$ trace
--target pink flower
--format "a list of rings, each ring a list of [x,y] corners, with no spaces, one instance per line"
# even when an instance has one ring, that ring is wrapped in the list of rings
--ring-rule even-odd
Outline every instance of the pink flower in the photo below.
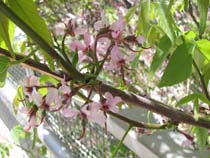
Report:
[[[113,97],[111,93],[110,92],[106,92],[105,95],[106,100],[105,103],[102,104],[102,110],[106,112],[109,111],[114,112],[112,113],[117,113],[118,111],[117,104],[123,101],[122,100],[121,98],[117,96],[118,97]]]
[[[58,90],[55,88],[49,88],[48,91],[47,96],[46,94],[45,102],[49,109],[51,111],[59,109],[62,105],[62,99],[60,95],[59,94]]]
[[[26,87],[30,87],[39,86],[40,84],[37,77],[32,75],[30,76],[25,78],[24,81],[24,86]]]
[[[76,109],[65,108],[62,110],[62,114],[65,115],[63,116],[69,118],[76,117],[80,112]]]
[[[34,89],[32,92],[31,97],[31,98],[35,104],[35,105],[40,106],[41,106],[43,102],[43,98],[41,94]]]
[[[32,76],[28,76],[30,77],[26,77],[24,80],[24,86],[23,90],[25,94],[29,97],[29,101],[31,102],[33,101],[37,106],[41,105],[42,99],[42,97],[40,93],[38,91],[37,93],[36,86],[40,86],[40,84],[37,78],[38,77]]]
[[[61,85],[59,89],[59,90],[63,95],[64,100],[65,104],[69,104],[71,100],[71,96],[72,98],[71,93],[71,89],[70,88],[64,80],[61,82]]]
[[[36,114],[34,115],[32,115],[29,120],[27,124],[25,125],[24,129],[25,131],[29,131],[29,130],[34,128],[38,126],[36,118]]]
[[[70,47],[73,52],[74,51],[82,51],[86,48],[80,41],[76,40],[74,41],[70,44]]]
[[[111,28],[112,32],[112,38],[118,41],[120,41],[122,37],[122,34],[125,28],[125,24],[124,20],[122,16],[120,16],[118,20],[112,24]]]
[[[55,25],[55,34],[58,35],[64,35],[65,31],[65,24],[63,23],[59,23]]]
[[[83,33],[84,39],[84,43],[86,44],[84,44],[81,42],[77,40],[73,41],[70,45],[71,50],[74,51],[78,51],[79,60],[79,64],[80,63],[88,57],[84,54],[90,50],[93,50],[94,46],[94,41],[92,36],[86,32]]]
[[[100,104],[96,103],[92,102],[94,103],[87,104],[81,108],[81,118],[83,119],[87,119],[91,122],[97,123],[98,124],[102,126],[106,125],[105,124],[106,118],[103,112],[101,111],[100,110],[101,107]]]
[[[112,49],[111,52],[111,60],[106,67],[107,67],[107,69],[111,71],[112,70],[118,69],[122,67],[125,63],[125,61],[119,48],[116,44]]]

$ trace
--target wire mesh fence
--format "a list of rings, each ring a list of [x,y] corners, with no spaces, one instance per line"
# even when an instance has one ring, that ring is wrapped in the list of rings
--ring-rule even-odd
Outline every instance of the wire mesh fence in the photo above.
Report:
[[[67,119],[62,116],[58,111],[53,113],[48,113],[46,118],[45,123],[65,144],[67,144],[74,158],[109,158],[119,142],[112,134],[108,132],[103,128],[96,124],[87,123],[85,135],[81,140],[79,139],[82,133],[82,129],[81,120],[77,119]],[[23,79],[28,75],[33,74],[30,70],[26,69],[19,65],[10,68],[8,72],[10,74],[8,78],[11,83],[16,87],[23,83]],[[139,157],[125,146],[123,145],[118,152],[117,158],[136,158]]]

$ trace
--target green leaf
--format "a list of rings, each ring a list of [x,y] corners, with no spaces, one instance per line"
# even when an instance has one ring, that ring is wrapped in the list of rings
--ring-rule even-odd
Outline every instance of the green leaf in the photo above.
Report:
[[[39,79],[39,80],[41,84],[41,85],[45,85],[46,83],[50,83],[56,85],[60,82],[59,81],[52,77],[44,74],[45,75],[42,75]]]
[[[196,37],[197,36],[195,32],[191,31],[189,31],[184,34],[185,41],[190,42],[194,41],[194,40]]]
[[[181,82],[182,81],[186,80],[191,74],[192,70],[192,64],[193,60],[192,58],[192,54],[194,50],[194,45],[189,43],[184,43],[178,46],[170,59],[169,63],[166,68],[159,84],[159,87],[170,86]]]
[[[12,22],[8,20],[8,18],[4,16],[4,15],[0,13],[0,35],[2,40],[3,38],[3,42],[4,41],[7,48],[11,53],[13,52],[11,42],[12,39],[13,41],[14,31],[14,26]]]
[[[132,69],[136,69],[139,63],[139,61],[140,53],[136,53],[138,54],[135,54],[135,58],[134,58],[132,62],[131,60],[131,67]]]
[[[157,49],[156,50],[155,54],[152,61],[150,68],[149,78],[151,78],[154,74],[155,72],[162,63],[165,58],[166,58],[169,53],[169,49],[171,48],[172,44],[170,40],[167,36],[165,36],[161,38],[160,41],[160,42]]]
[[[34,2],[31,0],[7,0],[9,6],[16,15],[20,18],[28,25],[41,37],[47,42],[50,44],[52,44],[52,39],[49,31],[44,21],[38,13],[37,9]]]
[[[179,106],[183,105],[187,103],[196,99],[198,99],[207,104],[210,105],[210,101],[208,100],[204,94],[200,93],[195,93],[191,94],[182,98],[181,101],[180,99],[176,105],[176,107]]]
[[[12,102],[13,106],[13,110],[16,115],[17,113],[17,111],[20,104],[20,100],[23,100],[24,99],[23,88],[22,86],[18,86],[16,95],[15,96],[13,100],[13,104]]]
[[[7,74],[7,70],[10,64],[10,59],[8,57],[4,56],[0,56],[0,87],[3,87],[5,84],[5,82]]]
[[[210,78],[210,72],[209,74],[210,70],[210,61],[209,64],[206,66],[206,70],[204,72],[204,80],[206,85],[208,85]]]
[[[206,145],[208,137],[208,129],[200,127],[194,127],[192,131],[195,135],[196,140],[195,138],[197,145],[198,143],[199,149],[203,150]]]
[[[207,59],[210,61],[210,41],[206,39],[200,39],[202,40],[198,40],[196,43],[197,46],[200,51],[206,58]]]
[[[176,105],[176,107],[179,106],[183,105],[195,99],[196,97],[197,99],[197,94],[193,93],[195,94],[193,94],[186,96],[180,100],[178,102]]]
[[[126,22],[129,23],[129,22],[132,18],[132,17],[134,14],[137,8],[137,6],[133,6],[135,7],[131,7],[128,11],[124,18],[125,18]]]
[[[52,40],[51,35],[44,21],[38,13],[37,9],[34,2],[31,0],[7,0],[8,3],[11,10],[25,23],[35,32],[46,42],[50,45],[52,45]],[[48,53],[44,52],[41,49],[41,51],[49,65],[51,70],[54,70],[54,64],[52,59]]]
[[[205,32],[206,26],[207,16],[208,14],[209,0],[197,0],[197,3],[200,16],[200,20],[199,33],[201,35]]]
[[[27,132],[25,132],[23,128],[19,125],[18,125],[14,127],[13,127],[10,132],[11,136],[15,142],[20,143],[20,140],[26,138],[27,138],[31,135]]]
[[[142,0],[140,4],[140,12],[137,25],[137,35],[140,35],[140,33],[144,33],[142,34],[146,35],[149,29],[150,12],[150,0]]]
[[[78,56],[78,52],[76,51],[77,52],[73,52],[72,63],[72,64],[75,68],[77,64],[79,59]]]
[[[173,24],[174,24],[173,18],[171,16],[170,11],[168,11],[167,7],[164,1],[157,3],[156,4],[156,9],[157,13],[156,14],[158,18],[158,22],[159,26],[166,35],[167,35],[173,44],[174,41],[176,36],[175,35]]]

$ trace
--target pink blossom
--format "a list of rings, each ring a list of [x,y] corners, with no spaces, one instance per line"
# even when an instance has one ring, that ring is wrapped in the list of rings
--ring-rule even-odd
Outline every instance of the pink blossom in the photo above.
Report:
[[[120,97],[117,96],[115,97],[114,98],[110,92],[106,92],[105,95],[106,100],[105,103],[102,104],[102,110],[106,112],[109,111],[114,112],[112,113],[117,113],[118,111],[117,104],[123,101],[122,100]]]
[[[63,23],[59,23],[55,25],[55,34],[58,35],[64,35],[65,31],[65,24]]]
[[[28,76],[30,77],[26,77],[24,80],[24,86],[23,90],[25,94],[29,97],[29,101],[32,102],[33,100],[35,104],[40,105],[41,103],[42,97],[40,93],[38,93],[35,87],[38,86],[40,86],[40,84],[37,78],[38,77],[32,76]]]
[[[100,112],[101,105],[97,103],[93,103],[95,102],[88,104],[87,104],[81,108],[81,115],[82,119],[87,119],[91,122],[97,123],[98,124],[102,126],[106,125],[105,124],[106,118],[103,112],[101,110]]]
[[[120,16],[118,20],[112,24],[111,28],[112,32],[112,38],[118,41],[121,40],[123,31],[124,31],[125,27],[125,22],[122,16]]]
[[[107,67],[108,70],[111,70],[118,69],[124,65],[125,64],[125,60],[124,60],[121,52],[118,46],[116,45],[112,48],[111,53],[111,60],[106,67]]]
[[[69,104],[71,100],[71,96],[72,98],[71,93],[71,89],[70,88],[64,80],[61,82],[61,85],[59,89],[59,91],[62,93],[63,97],[63,101],[66,103],[64,104]]]
[[[41,106],[43,102],[43,98],[41,94],[35,90],[33,90],[31,96],[31,98],[37,106]]]
[[[76,109],[65,108],[62,110],[62,114],[65,115],[63,116],[69,118],[76,117],[80,112]]]
[[[59,109],[62,105],[62,99],[60,95],[59,94],[58,90],[55,88],[50,88],[49,87],[48,92],[46,96],[45,101],[46,105],[50,108],[48,109],[52,111],[53,110]]]
[[[40,84],[37,77],[32,75],[30,76],[25,78],[24,81],[24,86],[26,87],[30,87],[39,86]]]
[[[37,127],[38,123],[37,125],[36,115],[37,114],[33,115],[32,115],[29,120],[29,121],[24,128],[25,131],[29,131],[29,130],[34,128]]]
[[[86,32],[83,33],[84,39],[84,44],[81,42],[77,40],[73,41],[70,45],[71,50],[74,51],[78,51],[79,60],[79,64],[80,63],[88,57],[84,54],[87,52],[91,49],[93,50],[94,46],[94,43],[93,36],[92,36]]]
[[[73,41],[70,45],[71,50],[74,51],[83,51],[86,47],[78,40],[74,40],[76,41]]]

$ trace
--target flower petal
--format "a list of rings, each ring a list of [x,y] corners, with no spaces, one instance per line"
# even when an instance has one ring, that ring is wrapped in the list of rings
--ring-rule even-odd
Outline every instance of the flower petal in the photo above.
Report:
[[[62,112],[62,113],[64,116],[65,117],[69,118],[76,117],[80,112],[76,109],[64,108]]]

